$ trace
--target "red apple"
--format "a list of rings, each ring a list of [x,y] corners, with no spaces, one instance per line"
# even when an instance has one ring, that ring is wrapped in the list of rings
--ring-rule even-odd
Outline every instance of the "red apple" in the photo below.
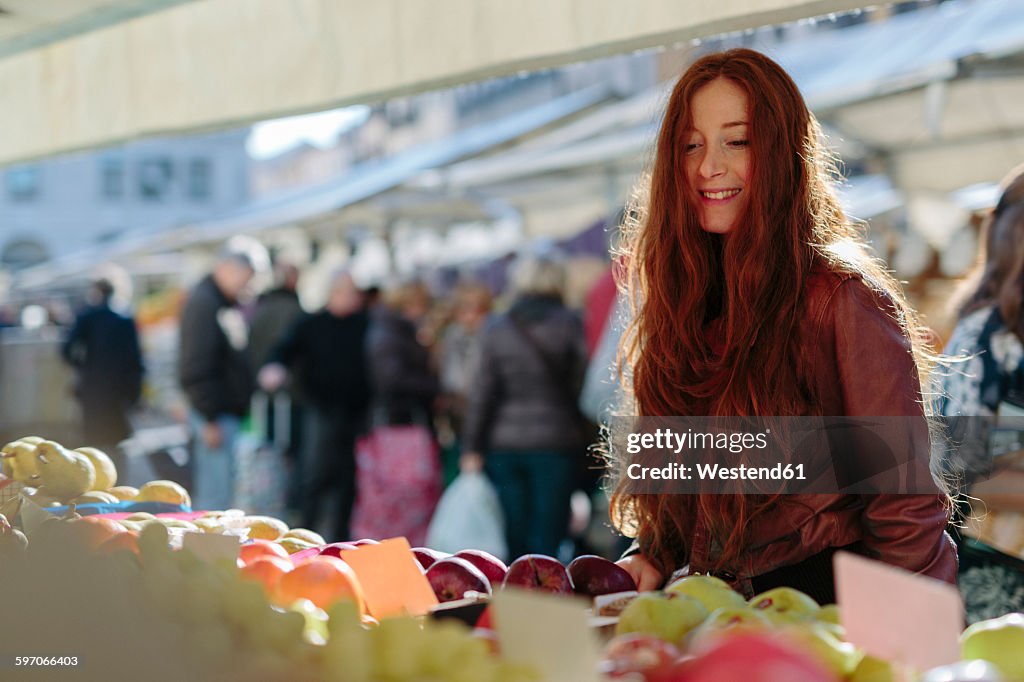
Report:
[[[479,629],[494,630],[490,611],[490,606],[487,606],[476,621],[474,627]]]
[[[428,548],[424,547],[417,547],[412,549],[413,554],[424,571],[428,570],[432,564],[441,559],[450,556],[449,554]]]
[[[499,656],[501,652],[499,639],[497,635],[493,630],[480,628],[476,628],[471,631],[472,638],[483,640],[487,645],[488,651],[495,656]]]
[[[324,556],[330,556],[340,558],[340,553],[343,551],[358,549],[356,545],[352,543],[340,542],[328,544],[320,548],[319,555]]]
[[[493,555],[487,552],[479,550],[463,550],[456,553],[454,556],[469,561],[487,576],[492,586],[501,584],[507,574],[508,568],[502,561]]]
[[[644,674],[648,671],[666,667],[676,662],[682,654],[677,647],[654,636],[640,633],[630,633],[614,637],[605,648],[603,671],[614,677],[637,673]]]
[[[633,591],[637,589],[635,582],[628,572],[614,563],[602,557],[594,555],[583,555],[573,560],[568,567],[568,572],[577,593],[593,596],[622,592]]]
[[[808,652],[802,651],[768,634],[756,633],[742,633],[724,637],[708,650],[682,665],[673,666],[664,676],[652,675],[648,676],[651,681],[680,682],[718,682],[722,680],[743,680],[747,682],[788,682],[792,680],[800,680],[806,682],[837,682],[837,678]]]
[[[526,554],[513,561],[508,570],[503,585],[520,587],[528,590],[543,591],[562,594],[573,594],[573,585],[570,577],[565,567],[555,558],[537,554]]]
[[[426,576],[439,601],[443,603],[463,598],[467,592],[473,591],[491,595],[491,586],[486,576],[472,564],[466,560],[454,557],[448,557],[439,560],[432,564],[426,572]]]
[[[366,538],[365,538],[354,541],[347,543],[357,547],[364,545],[372,545],[381,544],[377,540]]]

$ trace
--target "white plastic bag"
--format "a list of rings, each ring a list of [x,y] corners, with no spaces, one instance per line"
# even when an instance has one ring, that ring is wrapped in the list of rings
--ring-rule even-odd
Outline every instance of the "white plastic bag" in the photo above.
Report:
[[[436,550],[452,553],[465,549],[476,549],[488,552],[501,559],[506,560],[507,550],[504,531],[504,518],[497,494],[492,484],[482,472],[460,474],[443,493],[428,528],[426,546]]]

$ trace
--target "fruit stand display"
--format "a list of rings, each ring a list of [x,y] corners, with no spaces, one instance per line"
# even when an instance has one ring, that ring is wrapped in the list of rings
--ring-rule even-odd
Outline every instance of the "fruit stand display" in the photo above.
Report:
[[[747,600],[715,577],[687,576],[658,591],[638,594],[629,574],[599,556],[579,557],[566,567],[554,558],[528,554],[507,564],[484,551],[468,550],[449,555],[396,540],[327,543],[313,531],[289,528],[282,521],[237,510],[191,511],[187,491],[170,481],[155,481],[136,489],[116,485],[117,472],[104,453],[88,447],[73,451],[41,438],[22,438],[3,447],[4,478],[0,482],[0,601],[4,606],[0,640],[4,654],[25,654],[41,665],[66,667],[69,679],[165,679],[415,681],[448,680],[471,682],[543,680],[542,667],[520,651],[515,659],[501,648],[508,628],[498,598],[528,590],[568,605],[591,603],[590,625],[602,645],[599,660],[581,659],[580,679],[611,679],[650,682],[897,680],[1024,680],[1024,616],[1017,614],[972,625],[961,637],[963,663],[925,672],[869,656],[847,641],[836,605],[822,606],[792,588],[777,588]],[[398,605],[381,597],[381,580],[395,580],[395,591],[420,595]],[[390,568],[364,560],[372,556],[394,563]],[[526,624],[543,631],[545,622]]]

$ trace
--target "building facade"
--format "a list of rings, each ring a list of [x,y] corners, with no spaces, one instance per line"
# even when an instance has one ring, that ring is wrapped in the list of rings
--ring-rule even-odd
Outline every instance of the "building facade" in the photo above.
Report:
[[[160,228],[207,219],[243,205],[250,199],[250,162],[245,147],[248,129],[178,138],[153,138],[124,144],[116,147],[56,157],[0,169],[0,267],[15,269],[116,240],[136,230]]]

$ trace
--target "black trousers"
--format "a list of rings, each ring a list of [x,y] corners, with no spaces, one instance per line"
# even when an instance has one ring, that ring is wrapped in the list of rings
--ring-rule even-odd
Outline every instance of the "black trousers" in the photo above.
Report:
[[[756,594],[778,587],[791,587],[799,590],[810,596],[823,605],[836,603],[833,567],[832,560],[835,553],[841,551],[864,554],[863,548],[858,542],[844,547],[830,548],[811,556],[796,564],[780,568],[752,579],[752,585]]]
[[[332,538],[326,539],[337,541],[350,540],[349,527],[356,494],[356,474],[355,451],[356,439],[365,432],[366,412],[342,407],[326,407],[316,406],[306,408],[306,425],[308,430],[304,434],[302,465],[300,472],[302,483],[302,524],[308,528],[315,528],[319,522],[324,502],[334,497],[337,503]]]

